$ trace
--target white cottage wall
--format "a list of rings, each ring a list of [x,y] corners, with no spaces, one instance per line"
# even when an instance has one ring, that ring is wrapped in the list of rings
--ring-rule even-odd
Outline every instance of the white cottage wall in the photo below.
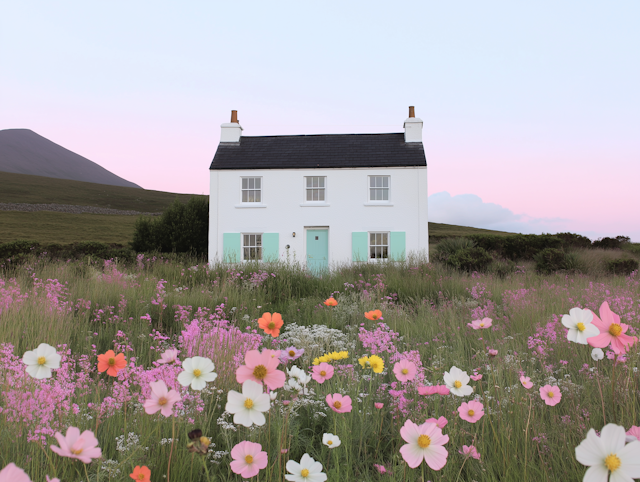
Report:
[[[279,256],[281,260],[294,259],[304,263],[306,259],[306,228],[327,227],[329,231],[329,264],[352,262],[352,233],[374,231],[402,231],[406,233],[406,253],[421,253],[428,256],[427,167],[314,169],[210,170],[210,206],[209,255],[210,263],[222,259],[223,233],[279,233]],[[241,203],[241,177],[262,177],[262,201],[258,207]],[[390,199],[387,204],[369,201],[369,176],[390,176]],[[326,203],[306,203],[305,176],[326,176]]]

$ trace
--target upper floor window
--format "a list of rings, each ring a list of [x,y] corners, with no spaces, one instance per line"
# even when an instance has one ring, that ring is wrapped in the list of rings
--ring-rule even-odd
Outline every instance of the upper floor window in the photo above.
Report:
[[[369,233],[369,247],[370,253],[369,257],[371,261],[372,260],[388,259],[389,255],[389,233],[381,232],[373,233]]]
[[[245,261],[256,260],[262,260],[262,234],[243,234],[243,258]]]
[[[306,179],[306,202],[321,201],[326,201],[325,189],[326,190],[326,176],[307,176]]]
[[[389,201],[390,176],[369,176],[370,181],[369,184],[369,201]]]
[[[261,177],[242,177],[242,203],[258,203],[262,202],[261,189]]]

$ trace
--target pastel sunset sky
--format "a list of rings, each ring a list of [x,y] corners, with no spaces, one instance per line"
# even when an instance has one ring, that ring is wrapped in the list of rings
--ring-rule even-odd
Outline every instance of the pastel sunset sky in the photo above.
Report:
[[[208,168],[219,141],[220,124],[229,121],[231,109],[237,109],[244,135],[401,132],[410,104],[424,122],[423,141],[428,164],[430,221],[528,233],[572,231],[594,238],[625,234],[640,243],[640,1],[634,0],[607,2],[592,0],[540,0],[533,2],[484,0],[383,2],[379,1],[264,2],[70,1],[48,2],[25,0],[4,3],[0,11],[0,129],[27,128],[148,189],[208,194]]]

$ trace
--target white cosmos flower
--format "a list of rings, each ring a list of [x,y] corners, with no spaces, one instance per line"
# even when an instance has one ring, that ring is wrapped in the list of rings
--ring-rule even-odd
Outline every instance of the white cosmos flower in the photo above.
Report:
[[[604,357],[604,353],[602,349],[600,348],[594,348],[591,353],[591,356],[593,360],[598,361],[603,359]]]
[[[322,472],[322,464],[317,462],[306,453],[302,457],[300,463],[290,460],[286,463],[286,470],[291,473],[284,476],[286,480],[292,482],[323,482],[327,480],[327,475]]]
[[[584,481],[593,482],[630,482],[634,479],[640,478],[640,442],[635,441],[625,445],[625,428],[614,424],[607,424],[602,430],[600,438],[597,436],[594,429],[590,429],[586,437],[575,450],[577,461],[589,467],[584,476]]]
[[[267,412],[270,408],[270,398],[269,394],[263,392],[263,385],[252,380],[246,380],[242,385],[242,394],[232,390],[228,391],[228,397],[225,409],[228,413],[234,414],[233,422],[237,424],[249,427],[254,424],[261,426],[265,424],[266,420],[262,412]]]
[[[323,438],[322,443],[330,448],[335,448],[339,446],[340,446],[341,442],[338,436],[330,433],[325,433],[324,435],[323,433]]]
[[[196,356],[191,358],[187,358],[181,363],[184,371],[179,374],[177,379],[182,386],[188,386],[191,385],[192,390],[201,390],[205,388],[207,382],[212,382],[217,378],[217,374],[213,371],[215,367],[214,363],[208,358]]]
[[[56,352],[55,348],[45,343],[41,343],[35,350],[25,352],[22,359],[24,364],[27,365],[26,371],[32,378],[39,379],[49,378],[52,376],[51,369],[56,369],[60,368],[61,356]]]
[[[290,377],[298,379],[301,375],[304,375],[304,371],[298,367],[294,365],[289,369],[287,369],[287,373]]]
[[[589,309],[572,308],[569,315],[563,315],[562,320],[562,324],[568,329],[567,338],[570,341],[585,345],[588,344],[587,339],[600,334],[600,330],[596,326],[592,324],[593,314]]]
[[[443,376],[445,384],[452,394],[459,396],[466,396],[473,393],[473,389],[468,385],[470,378],[466,372],[454,366],[447,372],[445,371]]]

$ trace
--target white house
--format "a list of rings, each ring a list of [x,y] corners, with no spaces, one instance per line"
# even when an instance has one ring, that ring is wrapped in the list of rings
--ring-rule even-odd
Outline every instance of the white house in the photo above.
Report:
[[[402,260],[409,252],[428,254],[427,167],[422,141],[422,120],[416,117],[411,106],[402,133],[268,136],[243,136],[236,111],[232,111],[231,122],[223,124],[220,142],[210,167],[210,198],[209,261],[243,262],[249,260],[304,260],[311,271],[326,269],[334,263],[357,262],[378,262],[385,259]]]

